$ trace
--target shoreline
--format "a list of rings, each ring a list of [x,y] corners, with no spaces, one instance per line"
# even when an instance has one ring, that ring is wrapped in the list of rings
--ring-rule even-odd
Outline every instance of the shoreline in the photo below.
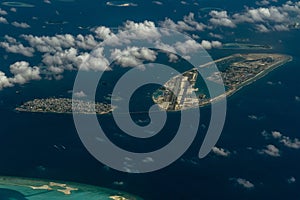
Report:
[[[255,82],[268,74],[272,71],[280,67],[293,60],[293,57],[285,54],[272,54],[270,53],[269,55],[279,55],[283,57],[285,59],[282,59],[282,60],[272,64],[251,78],[245,81],[238,85],[234,88],[228,90],[218,96],[211,98],[213,99],[210,98],[203,102],[199,102],[199,104],[200,105],[187,108],[176,110],[167,110],[167,112],[175,112],[183,110],[192,109],[198,107],[205,107],[209,105],[209,104],[216,103],[220,101],[225,98],[228,98],[233,95],[240,90],[249,85]],[[243,54],[233,54],[233,55],[218,59],[212,62],[207,63],[198,67],[201,68],[199,69],[207,67],[213,64],[217,65],[217,63],[233,58],[237,56],[242,56]],[[152,98],[153,102],[158,104],[154,97],[152,95]],[[163,110],[166,110],[161,107],[159,107]],[[249,54],[244,54],[246,55],[251,55],[251,53]],[[268,55],[268,53],[263,54]],[[259,53],[256,55],[260,55]],[[255,54],[256,53],[252,54],[255,55]]]
[[[239,85],[238,87],[227,91],[223,94],[216,97],[203,104],[199,105],[199,107],[204,107],[211,103],[216,103],[222,99],[224,98],[224,97],[220,97],[226,95],[225,96],[226,99],[227,98],[233,95],[240,90],[249,85],[257,81],[265,76],[274,70],[280,67],[293,60],[293,56],[283,55],[287,57],[286,59],[278,63],[276,63],[272,65],[265,70],[264,70],[248,80]],[[222,60],[224,59],[219,59]],[[231,55],[230,57],[232,57]],[[220,99],[218,98],[222,98]]]

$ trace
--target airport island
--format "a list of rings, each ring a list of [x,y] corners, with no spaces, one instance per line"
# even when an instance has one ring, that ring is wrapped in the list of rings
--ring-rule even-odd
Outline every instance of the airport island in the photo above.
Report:
[[[256,54],[236,54],[199,66],[199,71],[204,70],[215,64],[220,72],[212,74],[208,77],[205,77],[205,81],[210,81],[216,84],[224,84],[225,90],[225,94],[221,94],[218,96],[211,98],[209,97],[209,93],[203,91],[200,87],[196,87],[197,83],[200,81],[201,77],[196,67],[192,69],[172,78],[164,84],[164,86],[160,88],[153,94],[152,99],[161,109],[169,111],[176,111],[200,106],[200,107],[208,105],[233,94],[243,87],[264,76],[274,69],[292,60],[291,56],[280,54],[274,54],[258,53]],[[190,95],[195,94],[197,95]]]
[[[100,103],[94,103],[91,101],[87,101],[75,99],[65,98],[49,98],[45,99],[35,99],[31,101],[26,102],[20,106],[15,109],[15,110],[23,112],[33,112],[54,113],[65,113],[69,114],[73,113],[86,114],[93,114],[95,113],[99,115],[103,114],[107,114],[113,110],[113,108],[110,104]],[[73,104],[73,110],[72,107],[72,102]]]

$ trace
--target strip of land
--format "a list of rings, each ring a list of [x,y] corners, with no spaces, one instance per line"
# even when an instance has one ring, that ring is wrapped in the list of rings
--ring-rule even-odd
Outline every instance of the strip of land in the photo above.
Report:
[[[182,75],[176,76],[171,79],[153,95],[153,101],[162,109],[170,111],[174,111],[191,108],[198,106],[205,106],[212,103],[229,96],[233,94],[243,87],[264,76],[276,68],[292,60],[291,56],[280,54],[236,54],[199,66],[199,71],[204,71],[215,65],[218,67],[219,72],[214,72],[207,77],[203,77],[206,81],[210,81],[216,84],[222,85],[223,84],[225,88],[225,93],[210,98],[209,93],[199,92],[204,90],[196,87],[199,77],[198,70],[195,68],[185,72]],[[196,96],[191,94],[196,93]]]
[[[20,106],[15,109],[15,110],[23,112],[33,112],[54,113],[67,113],[92,114],[96,113],[97,114],[106,114],[112,111],[113,109],[111,105],[109,104],[99,103],[95,103],[91,101],[77,100],[75,99],[73,100],[69,98],[49,98],[45,99],[35,99],[31,101],[26,102]],[[73,106],[72,108],[72,104],[73,102]]]

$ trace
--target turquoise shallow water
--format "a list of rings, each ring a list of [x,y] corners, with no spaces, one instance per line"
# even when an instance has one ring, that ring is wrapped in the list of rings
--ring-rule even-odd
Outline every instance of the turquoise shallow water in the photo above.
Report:
[[[92,186],[74,183],[67,183],[59,181],[60,182],[34,179],[29,179],[13,177],[0,177],[0,200],[39,200],[43,199],[52,200],[83,200],[81,199],[96,200],[102,199],[105,200],[116,200],[120,199],[124,200],[128,199],[133,200],[141,200],[141,198],[131,195],[125,193],[120,191],[113,190]]]

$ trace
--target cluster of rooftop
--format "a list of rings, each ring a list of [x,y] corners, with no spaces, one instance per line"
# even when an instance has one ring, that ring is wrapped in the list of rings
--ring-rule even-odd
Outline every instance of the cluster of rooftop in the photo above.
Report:
[[[111,112],[113,108],[110,104],[99,103],[95,103],[91,101],[87,101],[67,98],[48,98],[46,99],[35,99],[31,101],[29,101],[20,106],[16,108],[17,111],[30,112],[39,112],[60,113],[72,113],[93,114],[93,113],[100,114],[105,114]]]

